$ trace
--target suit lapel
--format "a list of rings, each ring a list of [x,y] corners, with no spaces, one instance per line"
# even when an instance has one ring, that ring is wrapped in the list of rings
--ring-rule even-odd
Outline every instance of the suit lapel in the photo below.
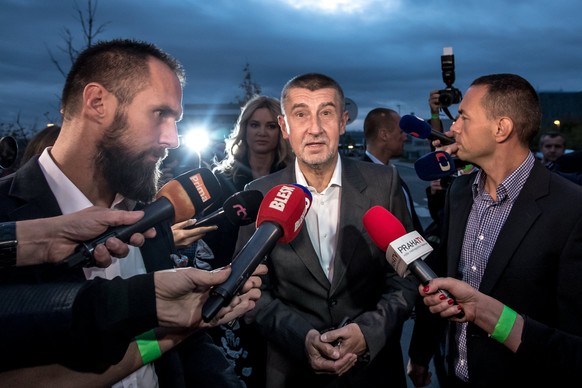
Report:
[[[475,173],[472,174],[457,177],[455,181],[451,186],[447,196],[446,207],[450,208],[450,210],[445,209],[445,215],[449,215],[445,222],[444,228],[448,231],[447,240],[447,244],[444,248],[447,252],[447,267],[448,269],[447,276],[457,277],[457,270],[460,258],[465,231],[466,226],[473,202],[471,185],[475,178]]]
[[[370,200],[363,193],[367,185],[361,173],[354,162],[346,158],[342,158],[342,185],[340,205],[340,210],[339,231],[336,255],[334,259],[334,276],[332,280],[332,285],[331,292],[333,292],[342,281],[346,273],[347,268],[354,255],[357,248],[358,239],[364,234],[363,227],[360,217],[371,207]]]
[[[38,163],[38,157],[34,157],[19,169],[15,174],[13,182],[9,192],[10,196],[23,201],[23,205],[14,209],[10,214],[11,219],[18,220],[57,216],[62,214],[60,207],[48,184],[44,175]]]

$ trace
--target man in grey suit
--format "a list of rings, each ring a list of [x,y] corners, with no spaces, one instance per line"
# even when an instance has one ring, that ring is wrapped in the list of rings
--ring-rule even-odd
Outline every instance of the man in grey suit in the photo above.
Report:
[[[362,218],[366,211],[376,205],[383,206],[399,218],[408,231],[412,230],[412,222],[408,211],[397,171],[378,165],[338,156],[339,137],[345,132],[348,115],[344,108],[344,92],[336,81],[322,74],[304,74],[291,79],[283,88],[281,99],[283,114],[278,118],[284,138],[289,140],[296,157],[295,163],[280,171],[251,182],[246,188],[265,192],[280,183],[298,183],[308,187],[313,196],[312,204],[298,237],[288,244],[278,244],[268,256],[269,278],[265,280],[267,285],[249,319],[253,319],[268,341],[267,387],[368,387],[381,386],[406,387],[400,340],[403,323],[409,318],[418,293],[416,279],[398,277],[385,259],[385,253],[372,242],[363,225]],[[253,224],[239,230],[238,251],[256,230]],[[334,330],[325,331],[336,326],[345,316],[352,322]]]

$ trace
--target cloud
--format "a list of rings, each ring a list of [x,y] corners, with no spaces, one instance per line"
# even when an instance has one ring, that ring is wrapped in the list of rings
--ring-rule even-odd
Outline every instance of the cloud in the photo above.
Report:
[[[582,24],[579,19],[581,5],[576,2],[561,0],[552,1],[452,0],[447,2],[358,0],[331,2],[322,1],[250,0],[245,1],[217,0],[206,2],[191,0],[121,0],[98,2],[96,24],[107,24],[99,39],[127,37],[151,41],[178,58],[186,68],[188,80],[184,93],[184,103],[231,102],[239,93],[245,63],[250,63],[253,79],[261,85],[264,93],[278,97],[283,84],[294,75],[314,71],[323,72],[337,79],[358,106],[360,118],[373,107],[385,106],[400,110],[403,115],[412,112],[425,117],[429,114],[427,101],[430,90],[443,88],[439,58],[443,47],[450,46],[454,48],[456,68],[455,86],[464,91],[473,79],[480,75],[498,72],[515,72],[525,77],[540,91],[551,90],[582,91]],[[58,96],[64,80],[50,60],[48,49],[68,68],[68,57],[57,48],[63,44],[62,35],[64,28],[71,29],[80,48],[83,35],[74,8],[75,1],[5,0],[0,15],[0,31],[5,38],[0,43],[0,122],[10,122],[20,112],[23,124],[44,126],[45,111],[58,118]],[[349,129],[362,127],[357,119]],[[76,0],[82,10],[85,6],[84,0]],[[325,8],[309,7],[320,4]]]

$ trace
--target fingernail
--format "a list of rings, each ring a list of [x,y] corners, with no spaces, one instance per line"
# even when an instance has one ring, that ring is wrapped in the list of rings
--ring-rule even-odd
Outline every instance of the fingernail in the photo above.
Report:
[[[428,285],[424,287],[423,290],[426,294],[430,289],[430,288]]]
[[[450,299],[446,302],[450,305],[453,305],[454,304],[454,300]]]
[[[440,294],[439,297],[440,300],[442,300],[446,299],[446,296],[444,294]]]
[[[463,309],[461,305],[458,305],[457,308],[459,311],[462,311]]]

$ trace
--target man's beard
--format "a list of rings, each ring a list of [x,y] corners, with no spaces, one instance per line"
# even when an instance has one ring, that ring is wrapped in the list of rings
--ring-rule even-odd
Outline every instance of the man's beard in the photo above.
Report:
[[[161,175],[160,167],[163,158],[167,155],[167,151],[151,150],[143,151],[137,154],[130,149],[122,140],[124,131],[127,130],[127,117],[118,111],[114,123],[106,131],[103,138],[97,146],[97,154],[95,159],[96,169],[106,181],[113,192],[118,193],[129,199],[148,203],[152,201],[158,189],[158,181]],[[152,153],[160,158],[156,163],[149,162]]]

